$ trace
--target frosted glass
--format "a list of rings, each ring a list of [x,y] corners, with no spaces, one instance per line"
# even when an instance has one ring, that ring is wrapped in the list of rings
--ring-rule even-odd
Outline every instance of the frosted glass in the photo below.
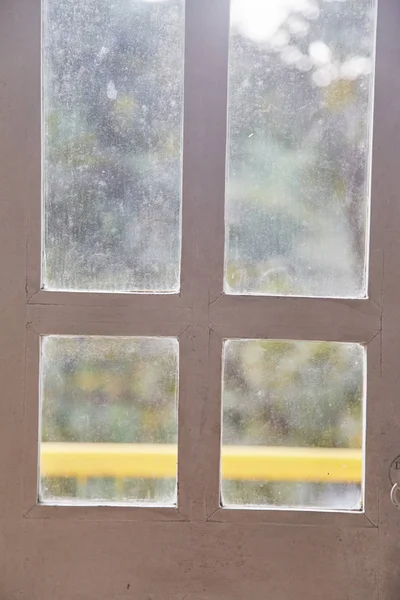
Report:
[[[153,502],[172,505],[176,500],[177,404],[178,374],[178,341],[173,338],[151,338],[88,336],[45,336],[42,341],[41,448],[52,461],[45,463],[52,469],[48,477],[42,458],[41,463],[41,500],[45,502],[89,502],[124,503]],[[143,461],[140,451],[148,454],[149,449],[163,460],[163,454],[169,454],[169,476],[161,477],[163,469],[153,461],[155,475],[147,465],[140,477],[126,477],[126,465],[118,452],[133,453],[131,461]]]
[[[225,290],[231,294],[283,295],[329,297],[364,297],[366,293],[366,275],[370,173],[373,65],[375,17],[375,0],[232,0],[229,75],[229,127],[226,214],[226,249]]]
[[[246,477],[242,467],[232,470],[240,474],[240,478],[224,478],[222,484],[222,496],[224,505],[252,505],[270,507],[325,508],[356,510],[361,508],[362,451],[365,360],[365,351],[362,345],[351,343],[265,340],[226,340],[224,347],[222,468],[228,459],[229,450],[237,446],[236,455],[247,454],[253,449],[253,455],[262,456],[264,450],[277,449],[268,454],[282,455],[289,449],[292,456],[291,469],[295,474],[288,479],[284,470],[275,470],[273,481],[263,477],[263,463],[266,472],[271,472],[271,465],[267,462],[275,459],[264,452],[266,459],[260,458],[258,478]],[[345,472],[349,467],[346,449],[356,450],[360,457],[359,470],[354,481],[343,482],[340,472]],[[339,479],[330,479],[323,462],[319,463],[317,450],[338,456]],[[311,461],[301,468],[296,478],[296,461],[302,462],[304,456],[311,456]],[[307,468],[313,470],[312,478]]]
[[[175,292],[179,290],[180,254],[183,52],[184,25],[183,0],[152,2],[140,0],[44,0],[43,66],[44,82],[44,238],[43,282],[46,289],[89,291],[142,291]]]

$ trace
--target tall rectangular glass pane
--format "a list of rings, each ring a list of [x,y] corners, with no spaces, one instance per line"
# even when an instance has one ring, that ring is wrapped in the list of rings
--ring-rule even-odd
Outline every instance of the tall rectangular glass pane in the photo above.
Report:
[[[226,340],[224,347],[222,466],[222,496],[224,505],[237,506],[316,508],[348,510],[362,509],[363,439],[363,413],[365,389],[365,349],[360,344],[329,342],[268,340]]]
[[[232,0],[229,75],[229,126],[226,219],[225,292],[232,294],[282,295],[330,297],[364,297],[366,293],[366,275],[369,217],[370,173],[374,39],[376,0]]]
[[[123,503],[136,504],[146,502],[168,505],[176,503],[177,440],[178,341],[173,338],[158,338],[87,336],[47,336],[42,339],[42,355],[40,474],[40,498],[42,502],[59,503]]]
[[[44,229],[43,286],[51,290],[101,291],[174,292],[179,291],[180,265],[182,117],[184,23],[183,0],[166,0],[162,2],[137,0],[44,0],[43,70],[44,134]]]

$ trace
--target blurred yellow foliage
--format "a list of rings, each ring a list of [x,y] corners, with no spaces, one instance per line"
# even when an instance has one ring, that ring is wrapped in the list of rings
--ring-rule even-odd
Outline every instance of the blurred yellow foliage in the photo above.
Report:
[[[331,83],[328,87],[324,88],[324,98],[326,107],[332,112],[340,111],[342,110],[351,103],[356,101],[356,83],[352,81],[340,79]]]

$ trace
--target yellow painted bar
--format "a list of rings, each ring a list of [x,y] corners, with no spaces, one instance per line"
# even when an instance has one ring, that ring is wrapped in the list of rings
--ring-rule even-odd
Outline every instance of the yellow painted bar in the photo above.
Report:
[[[227,446],[222,449],[222,470],[224,479],[247,480],[318,482],[346,483],[361,482],[362,478],[362,451],[355,449],[298,448],[294,447]]]
[[[239,480],[348,483],[359,483],[362,479],[362,451],[357,449],[300,448],[253,446],[225,446],[222,450],[222,471],[224,479]],[[176,473],[176,446],[159,444],[125,444],[57,443],[42,443],[41,448],[41,463],[40,468],[42,476],[82,478],[99,477],[126,478],[161,478],[174,477]]]
[[[59,477],[108,477],[123,478],[127,477],[140,478],[159,478],[176,476],[177,466],[177,453],[176,446],[159,444],[149,445],[145,444],[89,443],[42,443],[41,448],[41,472],[42,476]]]

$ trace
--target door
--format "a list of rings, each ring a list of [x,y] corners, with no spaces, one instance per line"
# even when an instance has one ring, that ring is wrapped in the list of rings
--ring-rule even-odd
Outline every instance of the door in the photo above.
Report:
[[[107,600],[358,599],[397,599],[400,584],[397,572],[399,520],[389,467],[400,451],[396,405],[398,378],[400,215],[397,180],[399,156],[398,76],[400,7],[395,0],[379,0],[379,11],[372,0],[266,2],[231,0],[103,1],[3,0],[0,7],[1,341],[1,599]]]

